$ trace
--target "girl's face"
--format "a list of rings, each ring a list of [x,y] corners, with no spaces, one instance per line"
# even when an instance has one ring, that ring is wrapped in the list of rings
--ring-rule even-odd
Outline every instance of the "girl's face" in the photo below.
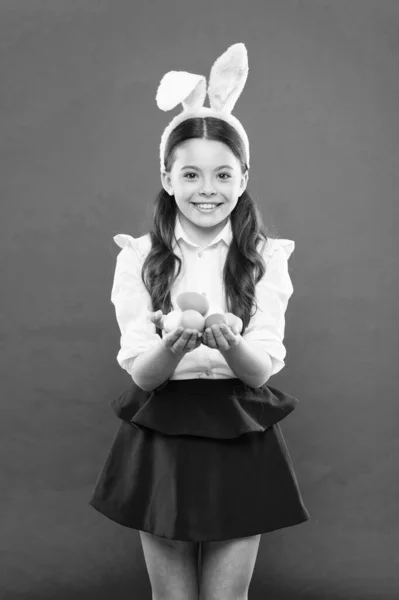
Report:
[[[179,212],[180,220],[185,231],[195,243],[209,242],[222,230],[226,223],[229,215],[235,207],[239,198],[246,188],[248,177],[248,171],[243,176],[239,161],[227,145],[218,141],[195,138],[187,140],[178,147],[175,152],[175,160],[170,173],[163,172],[161,177],[163,186],[169,195],[174,195]],[[217,204],[216,208],[202,211],[195,206],[199,204]]]

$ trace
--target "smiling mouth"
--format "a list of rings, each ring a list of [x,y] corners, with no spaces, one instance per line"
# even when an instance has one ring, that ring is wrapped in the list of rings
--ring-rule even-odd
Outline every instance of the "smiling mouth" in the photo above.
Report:
[[[224,203],[205,203],[207,202],[197,203],[191,202],[191,204],[195,205],[195,206],[203,204],[208,204],[218,206]]]

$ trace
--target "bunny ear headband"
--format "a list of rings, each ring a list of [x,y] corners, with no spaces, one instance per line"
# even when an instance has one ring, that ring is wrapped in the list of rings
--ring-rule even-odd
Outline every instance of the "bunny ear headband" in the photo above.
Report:
[[[246,153],[246,160],[248,168],[250,158],[248,137],[241,123],[231,113],[244,87],[248,73],[248,60],[246,46],[242,43],[238,43],[229,47],[214,63],[211,69],[209,80],[208,90],[206,90],[206,78],[202,75],[198,75],[182,71],[169,71],[163,77],[159,85],[156,96],[156,101],[159,108],[164,111],[169,111],[181,103],[183,107],[182,111],[172,119],[163,132],[160,145],[160,163],[161,171],[164,171],[164,155],[167,141],[170,134],[177,125],[189,118],[210,116],[224,120],[236,129],[243,141]],[[203,106],[207,91],[211,108]]]

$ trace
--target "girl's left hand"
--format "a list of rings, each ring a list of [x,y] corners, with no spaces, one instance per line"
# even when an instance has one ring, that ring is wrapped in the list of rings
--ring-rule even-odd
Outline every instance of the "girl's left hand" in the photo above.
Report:
[[[209,327],[203,332],[202,343],[210,348],[222,351],[226,351],[238,345],[241,336],[233,331],[225,322],[220,324],[216,324]]]

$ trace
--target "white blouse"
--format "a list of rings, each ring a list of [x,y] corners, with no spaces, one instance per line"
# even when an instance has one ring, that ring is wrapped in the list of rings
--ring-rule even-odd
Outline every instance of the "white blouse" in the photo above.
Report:
[[[116,358],[120,366],[132,376],[132,363],[137,356],[162,342],[149,316],[153,310],[150,296],[141,279],[141,267],[151,247],[150,233],[137,238],[122,233],[113,237],[115,243],[122,249],[117,256],[111,297],[120,331],[120,349]],[[262,251],[266,266],[266,272],[256,286],[257,313],[251,318],[243,337],[251,346],[269,354],[273,367],[271,375],[278,373],[285,365],[286,350],[283,343],[285,328],[285,313],[293,288],[288,269],[288,260],[295,247],[294,240],[269,238]],[[181,273],[173,285],[171,299],[174,310],[178,309],[176,298],[181,292],[192,291],[205,294],[210,304],[209,314],[216,312],[227,312],[223,291],[223,268],[232,236],[232,231],[230,218],[223,229],[209,244],[202,248],[188,238],[177,215],[175,230],[174,252],[182,259]],[[184,355],[169,379],[213,378],[219,379],[236,377],[219,350],[202,345]]]

